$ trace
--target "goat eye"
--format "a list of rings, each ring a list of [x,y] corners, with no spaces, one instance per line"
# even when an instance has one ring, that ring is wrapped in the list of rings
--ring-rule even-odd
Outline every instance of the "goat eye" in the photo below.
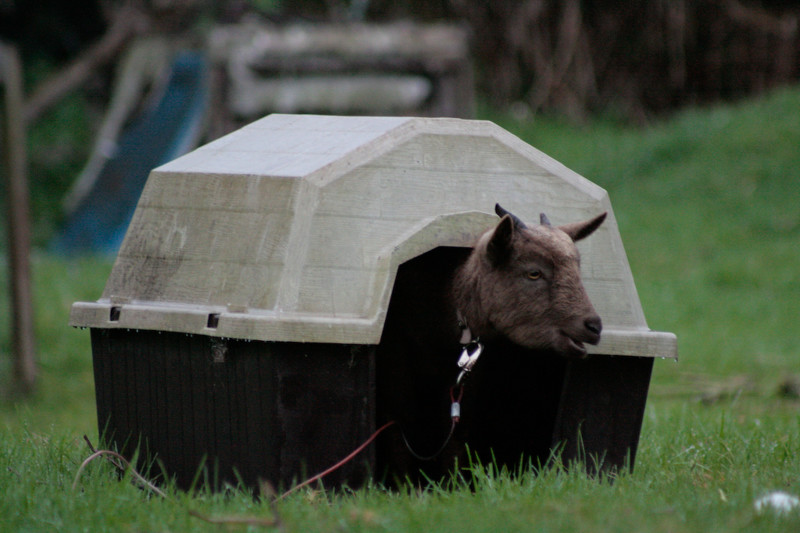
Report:
[[[537,270],[532,270],[534,271],[530,271],[527,273],[527,277],[532,280],[536,280],[541,279],[542,275],[541,271]]]

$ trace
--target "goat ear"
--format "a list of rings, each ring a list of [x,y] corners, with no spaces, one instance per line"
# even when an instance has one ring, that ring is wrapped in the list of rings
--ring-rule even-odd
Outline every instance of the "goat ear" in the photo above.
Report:
[[[493,232],[486,249],[489,261],[494,265],[500,265],[505,263],[510,256],[512,239],[514,230],[514,222],[509,214],[503,216]]]
[[[600,226],[607,216],[607,212],[605,212],[587,221],[572,223],[560,226],[559,228],[570,236],[576,242],[589,236]]]

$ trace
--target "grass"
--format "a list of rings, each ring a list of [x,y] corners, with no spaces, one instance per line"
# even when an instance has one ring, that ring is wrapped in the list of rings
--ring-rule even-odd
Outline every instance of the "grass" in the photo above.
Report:
[[[688,112],[651,131],[620,130],[610,125],[600,124],[572,134],[561,125],[548,125],[540,130],[535,123],[509,128],[536,146],[609,190],[645,311],[653,328],[679,332],[682,366],[701,371],[732,373],[747,363],[748,371],[767,376],[797,360],[797,343],[787,332],[792,331],[800,292],[800,279],[795,275],[798,257],[797,240],[800,235],[800,213],[796,200],[800,154],[797,148],[800,127],[781,116],[798,105],[797,91],[783,91],[759,102],[701,112]]]
[[[609,191],[650,327],[678,333],[681,362],[656,361],[634,474],[622,475],[612,483],[594,480],[573,471],[527,472],[517,479],[476,469],[463,474],[475,484],[475,491],[456,481],[457,490],[434,486],[422,492],[391,493],[375,487],[330,496],[307,490],[277,504],[282,527],[288,530],[407,531],[798,531],[800,512],[783,515],[755,513],[753,500],[775,489],[800,494],[800,402],[796,388],[800,345],[794,334],[799,309],[800,213],[797,203],[800,133],[796,118],[800,88],[782,90],[748,103],[686,112],[642,131],[601,120],[580,127],[541,117],[527,122],[488,113],[489,117]],[[90,453],[80,435],[97,439],[88,333],[65,327],[71,301],[97,299],[111,264],[94,258],[70,262],[37,254],[34,271],[41,379],[36,396],[24,403],[9,397],[9,358],[0,360],[0,492],[0,531],[117,531],[121,530],[216,531],[221,527],[191,516],[190,509],[214,516],[275,516],[268,504],[241,493],[188,495],[169,488],[170,498],[163,500],[120,480],[109,465],[93,461],[71,489],[80,463]],[[1,353],[9,353],[7,327],[0,332]],[[7,309],[7,293],[1,292],[0,308]]]
[[[111,267],[111,261],[97,258],[83,258],[67,261],[38,253],[33,259],[33,275],[36,345],[39,368],[37,389],[34,395],[24,402],[17,398],[11,385],[10,341],[6,321],[0,334],[0,431],[4,427],[17,427],[24,422],[31,431],[47,432],[52,428],[69,428],[78,434],[97,432],[94,408],[94,388],[88,332],[67,327],[69,308],[74,301],[93,301],[99,297]],[[0,309],[9,309],[6,278],[8,269],[2,268],[4,292],[0,293]],[[8,315],[2,314],[5,321]]]

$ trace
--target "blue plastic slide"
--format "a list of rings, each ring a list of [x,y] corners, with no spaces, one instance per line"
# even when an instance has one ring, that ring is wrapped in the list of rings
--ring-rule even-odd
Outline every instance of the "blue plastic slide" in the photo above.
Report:
[[[91,188],[68,216],[64,226],[52,243],[52,250],[64,254],[87,253],[116,253],[122,241],[150,171],[192,149],[199,139],[205,120],[209,97],[209,77],[207,61],[201,53],[186,51],[178,54],[172,64],[169,78],[161,95],[120,135],[115,154],[108,159]]]

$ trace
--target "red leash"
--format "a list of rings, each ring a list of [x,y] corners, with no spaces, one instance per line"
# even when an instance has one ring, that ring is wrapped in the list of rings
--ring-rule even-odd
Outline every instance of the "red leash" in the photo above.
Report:
[[[457,366],[461,369],[455,384],[449,390],[451,402],[451,425],[449,433],[441,446],[433,455],[427,456],[418,455],[411,447],[401,427],[401,436],[410,454],[420,460],[427,461],[432,460],[442,453],[450,441],[461,416],[461,409],[460,405],[464,390],[463,380],[470,372],[483,351],[483,345],[478,338],[474,338],[469,328],[459,312],[457,314],[459,326],[462,330],[461,342],[462,346],[462,352],[457,362]],[[320,479],[339,468],[351,460],[372,442],[377,436],[397,422],[393,420],[387,423],[374,432],[368,439],[346,457],[331,467],[281,494],[276,500],[280,500],[292,493]]]
[[[280,500],[303,487],[311,484],[339,468],[355,457],[357,455],[373,441],[383,431],[396,423],[395,421],[390,421],[377,430],[363,443],[346,457],[334,465],[320,473],[312,477],[280,495],[276,500]]]
[[[276,501],[284,498],[294,492],[317,481],[346,464],[362,451],[380,435],[385,430],[397,422],[393,420],[385,424],[374,432],[370,437],[347,456],[332,466],[290,489],[275,499]],[[442,452],[449,442],[453,434],[456,425],[460,419],[460,402],[463,396],[463,383],[450,388],[451,410],[451,416],[452,424],[448,435],[441,447],[432,456],[420,456],[411,447],[401,429],[401,435],[408,450],[412,455],[418,459],[426,461],[431,460],[436,457]],[[458,386],[458,396],[455,395],[455,390]]]

